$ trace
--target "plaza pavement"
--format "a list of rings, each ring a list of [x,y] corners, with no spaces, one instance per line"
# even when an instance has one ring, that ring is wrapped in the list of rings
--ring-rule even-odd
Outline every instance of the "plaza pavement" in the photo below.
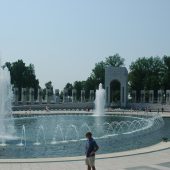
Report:
[[[170,169],[170,142],[161,142],[161,143],[148,147],[140,149],[128,151],[117,153],[105,154],[97,155],[96,165],[96,169],[99,170],[166,170]],[[28,159],[5,159],[1,159],[0,162],[0,170],[81,170],[86,169],[86,167],[84,161],[84,156],[79,157],[58,158]]]
[[[170,170],[170,142],[161,142],[161,143],[148,147],[140,149],[121,152],[116,153],[106,154],[97,155],[96,165],[96,169],[99,170]],[[81,170],[86,169],[86,167],[84,161],[84,157],[80,156],[82,157],[60,158],[37,159],[19,159],[5,160],[1,159],[0,162],[0,170]],[[164,116],[169,117],[170,115],[169,113],[165,113]]]

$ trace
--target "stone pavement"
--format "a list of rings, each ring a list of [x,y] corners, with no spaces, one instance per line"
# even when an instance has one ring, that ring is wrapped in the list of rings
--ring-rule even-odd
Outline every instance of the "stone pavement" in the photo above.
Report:
[[[96,160],[96,169],[99,170],[166,170],[170,169],[170,148],[168,149],[162,150],[154,152],[147,153],[128,156],[123,156],[111,158],[101,158]],[[15,162],[4,163],[0,163],[0,170],[81,170],[86,169],[86,167],[83,160],[73,161],[62,161],[56,162],[54,161],[50,162],[50,159],[47,159],[47,162],[25,162],[19,163]]]

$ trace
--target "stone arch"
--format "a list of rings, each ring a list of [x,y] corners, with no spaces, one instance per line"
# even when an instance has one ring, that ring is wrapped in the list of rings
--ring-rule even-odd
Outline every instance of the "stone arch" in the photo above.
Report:
[[[111,106],[111,103],[112,101],[110,96],[112,95],[112,87],[110,85],[113,83],[111,82],[118,81],[120,84],[120,106],[122,107],[126,107],[127,103],[128,87],[128,72],[126,68],[124,67],[110,67],[112,66],[105,68],[105,81],[106,97],[106,102],[107,106]]]

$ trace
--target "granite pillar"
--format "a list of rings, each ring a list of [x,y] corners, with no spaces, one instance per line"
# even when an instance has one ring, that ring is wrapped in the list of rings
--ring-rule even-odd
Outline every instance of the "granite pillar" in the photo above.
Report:
[[[163,90],[158,90],[158,97],[157,101],[158,103],[162,103],[163,101]]]
[[[61,102],[60,101],[59,89],[56,89],[55,92],[55,102],[57,103]]]
[[[94,101],[95,97],[95,95],[94,90],[90,90],[90,101]]]
[[[74,89],[72,91],[72,102],[76,102],[77,100],[77,91],[78,90]]]
[[[63,91],[63,103],[68,102],[68,91],[69,90],[65,89]]]
[[[149,90],[149,103],[154,103],[154,91],[153,90]]]
[[[34,102],[34,90],[35,89],[31,88],[29,90],[29,100],[30,104],[33,104]]]
[[[140,99],[141,103],[145,103],[145,90],[141,90],[140,93]]]
[[[170,104],[170,90],[166,90],[166,104]]]
[[[37,100],[38,98],[37,102],[40,104],[42,104],[43,91],[40,87],[38,90],[38,96]]]
[[[132,93],[132,102],[135,103],[136,103],[136,90],[133,90]]]
[[[21,91],[21,100],[22,104],[26,104],[27,97],[27,93],[26,88],[22,88]]]
[[[85,90],[81,90],[81,102],[85,102]]]
[[[14,104],[17,105],[18,105],[19,97],[19,89],[18,88],[14,88]]]

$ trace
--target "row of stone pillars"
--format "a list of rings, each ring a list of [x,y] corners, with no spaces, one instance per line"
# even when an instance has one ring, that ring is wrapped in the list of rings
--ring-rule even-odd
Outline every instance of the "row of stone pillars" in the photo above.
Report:
[[[22,88],[21,91],[21,101],[20,102],[22,102],[24,104],[27,102],[31,104],[33,104],[34,100],[34,89],[32,88],[26,89],[28,88]],[[18,88],[14,88],[14,103],[17,105],[19,103],[19,89]]]
[[[143,103],[147,102],[146,99],[146,95],[148,98],[148,102],[151,103],[161,103],[165,102],[166,104],[170,104],[170,90],[166,90],[166,92],[165,94],[163,90],[158,90],[157,93],[157,98],[154,98],[154,90],[144,91],[146,90],[141,90],[140,93],[140,98],[138,102],[137,99],[137,91],[133,90],[132,93],[132,102],[134,103],[139,102]]]
[[[37,99],[35,102],[35,92],[33,88],[28,88],[30,89],[24,88],[22,88],[21,91],[21,101],[19,101],[19,90],[18,88],[14,88],[14,104],[17,105],[20,103],[23,104],[29,104],[40,103],[38,104],[46,103],[50,104],[51,103],[57,103],[64,102],[62,103],[71,102],[77,102],[77,90],[75,89],[72,90],[72,96],[69,96],[68,94],[68,90],[66,89],[64,89],[63,94],[63,99],[62,101],[60,100],[59,91],[58,89],[55,90],[55,94],[52,94],[50,89],[46,89],[45,100],[43,100],[43,91],[42,89],[38,89]],[[90,90],[90,97],[88,101],[94,101],[95,97],[95,93],[94,90]],[[81,102],[86,102],[85,91],[86,90],[81,90]]]
[[[77,102],[77,90],[75,89],[72,90],[72,96],[69,96],[68,94],[68,90],[66,89],[64,89],[63,94],[63,102],[71,102],[69,101],[73,102]],[[85,91],[86,90],[81,90],[81,96],[80,101],[82,102],[86,102]],[[95,94],[94,90],[90,90],[90,94],[89,101],[94,101],[95,98]]]

